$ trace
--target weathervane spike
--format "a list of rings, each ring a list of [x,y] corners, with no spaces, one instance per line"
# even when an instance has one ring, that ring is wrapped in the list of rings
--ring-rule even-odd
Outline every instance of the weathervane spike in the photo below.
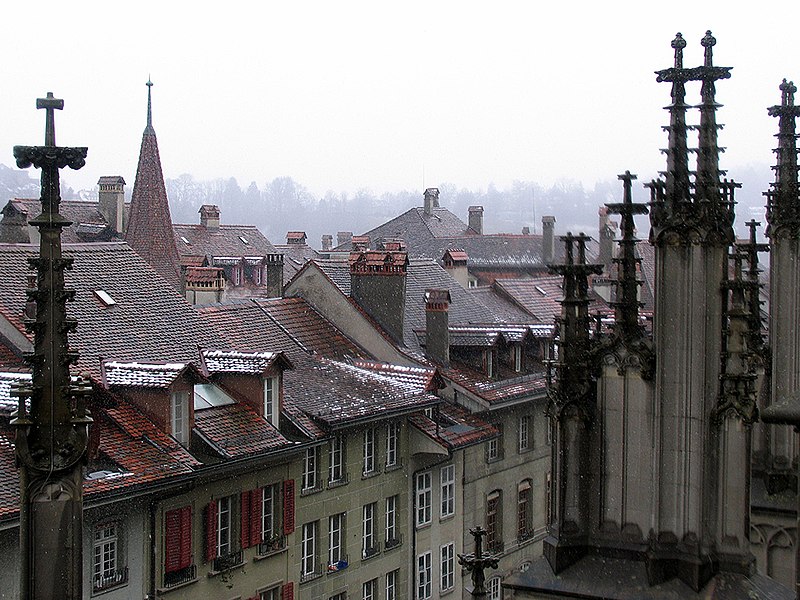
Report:
[[[146,127],[148,131],[153,131],[152,122],[152,113],[151,90],[153,84],[149,75],[146,85],[148,88],[148,94],[147,117],[147,125]]]

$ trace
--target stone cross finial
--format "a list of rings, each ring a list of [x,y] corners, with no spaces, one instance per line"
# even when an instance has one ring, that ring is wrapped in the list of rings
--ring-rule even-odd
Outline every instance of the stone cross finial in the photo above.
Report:
[[[41,98],[37,99],[36,104],[37,109],[46,109],[46,115],[45,147],[55,147],[55,137],[54,110],[63,110],[64,106],[64,99],[56,99],[52,92],[48,92],[46,98]]]
[[[683,49],[687,45],[680,32],[677,32],[675,39],[671,42],[671,46],[675,51],[675,68],[679,69],[683,67]]]
[[[705,35],[701,41],[701,45],[705,48],[704,57],[704,66],[709,67],[713,66],[712,53],[713,46],[716,44],[716,40],[713,36],[710,30],[707,30]]]

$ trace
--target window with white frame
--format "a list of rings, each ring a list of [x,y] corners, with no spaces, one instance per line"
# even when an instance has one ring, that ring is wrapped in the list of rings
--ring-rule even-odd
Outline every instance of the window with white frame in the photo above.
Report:
[[[486,531],[486,548],[490,551],[498,551],[502,549],[502,516],[501,512],[502,506],[502,494],[500,490],[494,490],[487,496]]]
[[[316,554],[317,550],[316,546],[317,526],[317,522],[311,522],[303,525],[302,530],[301,553],[301,576],[306,577],[315,574],[316,564]]]
[[[171,424],[172,434],[176,441],[185,446],[189,440],[189,391],[178,391],[171,394]]]
[[[343,434],[335,435],[330,443],[329,458],[329,483],[337,483],[345,481],[344,463],[345,459],[345,438]]]
[[[416,477],[416,525],[419,526],[425,525],[431,522],[431,494],[432,478],[430,470],[425,472],[418,473]]]
[[[339,513],[329,517],[329,548],[328,565],[335,565],[344,559],[343,537],[343,533],[345,529],[345,513]]]
[[[455,512],[455,465],[451,464],[441,468],[440,473],[440,516],[445,517],[452,516]]]
[[[395,570],[386,573],[386,589],[385,600],[398,600],[398,592],[399,570]]]
[[[231,554],[231,524],[232,520],[231,516],[232,506],[231,497],[224,497],[217,500],[216,519],[216,535],[217,557],[223,557]]]
[[[264,418],[277,427],[279,423],[279,377],[269,377],[264,379]]]
[[[518,447],[520,453],[526,451],[532,447],[530,436],[531,417],[529,415],[519,416],[518,423]]]
[[[362,557],[367,558],[373,556],[377,550],[375,535],[375,521],[376,503],[371,503],[363,506],[362,533]]]
[[[367,428],[363,434],[363,473],[368,474],[373,473],[375,469],[375,428]]]
[[[317,485],[318,456],[319,447],[313,447],[306,450],[304,458],[302,478],[302,490],[306,491],[315,489]]]
[[[499,438],[492,438],[487,443],[487,449],[486,453],[488,461],[493,461],[499,458]]]
[[[93,590],[101,590],[124,582],[127,574],[125,570],[119,568],[119,526],[116,522],[103,524],[95,528],[94,532],[93,553]]]
[[[432,596],[432,591],[431,552],[426,552],[417,556],[417,600],[429,600]]]
[[[386,498],[385,536],[386,544],[387,547],[395,545],[399,541],[397,531],[397,506],[398,496],[394,495]]]
[[[486,349],[485,352],[485,370],[487,377],[491,378],[494,374],[494,353],[492,349]]]
[[[522,361],[523,351],[522,346],[513,346],[514,356],[514,369],[517,373],[521,372],[522,368]]]
[[[517,508],[517,538],[521,541],[529,538],[532,532],[531,521],[531,495],[532,487],[530,479],[526,479],[520,483],[518,487]]]
[[[398,465],[399,424],[396,422],[391,422],[387,424],[386,447],[386,467],[392,467]]]
[[[485,582],[487,583],[486,587],[488,595],[488,600],[501,600],[502,596],[501,581],[500,577],[494,577]]]
[[[276,586],[265,590],[264,590],[259,593],[258,600],[281,600],[281,591],[280,586]]]
[[[451,590],[454,586],[455,560],[454,543],[452,542],[440,547],[440,591],[444,591]]]
[[[276,486],[273,485],[263,486],[262,493],[261,530],[262,541],[266,542],[276,536],[276,507],[277,493]]]
[[[364,583],[362,590],[362,600],[377,600],[378,594],[378,579],[374,579]]]

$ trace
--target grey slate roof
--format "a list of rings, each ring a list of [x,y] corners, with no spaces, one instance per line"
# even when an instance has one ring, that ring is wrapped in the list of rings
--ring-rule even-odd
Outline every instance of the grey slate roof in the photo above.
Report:
[[[74,268],[65,272],[66,287],[76,290],[75,301],[67,304],[67,315],[78,320],[78,329],[69,336],[71,348],[80,353],[78,368],[99,376],[101,358],[123,361],[155,362],[159,361],[188,362],[197,360],[197,346],[212,347],[228,346],[203,321],[191,305],[124,242],[103,243],[64,245],[64,255],[74,258]],[[38,245],[0,244],[0,298],[3,314],[21,315],[26,301],[25,288],[29,270],[27,260],[39,254]],[[117,303],[107,307],[95,294],[102,289]],[[14,324],[20,327],[21,319]]]
[[[105,219],[99,211],[99,203],[95,201],[67,200],[62,200],[59,206],[60,214],[73,223],[62,230],[62,243],[74,243],[117,240],[123,237],[111,231]],[[9,201],[2,210],[4,218],[0,223],[0,242],[7,243],[32,243],[29,228],[25,222],[33,218],[42,212],[40,199],[21,199],[17,198]],[[130,207],[130,203],[125,203],[124,207],[126,220]]]
[[[221,224],[218,229],[209,229],[199,224],[172,224],[178,251],[181,256],[233,257],[254,256],[262,257],[268,254],[275,254],[279,252],[275,247],[254,225],[227,225]]]

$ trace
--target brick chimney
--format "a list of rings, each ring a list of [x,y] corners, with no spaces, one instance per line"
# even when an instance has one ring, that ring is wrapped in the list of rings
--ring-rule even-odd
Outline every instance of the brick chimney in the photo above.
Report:
[[[321,242],[321,250],[325,252],[330,251],[333,246],[333,239],[332,235],[328,234],[323,234]]]
[[[522,229],[522,235],[530,235],[530,227],[526,226],[525,225]]]
[[[205,228],[211,231],[218,231],[220,224],[220,211],[217,205],[211,205],[207,204],[202,206],[199,211],[200,215],[200,224]]]
[[[351,240],[352,242],[352,252],[364,252],[370,250],[370,240],[369,236],[353,236]]]
[[[469,284],[468,267],[468,255],[464,250],[458,249],[448,249],[444,254],[442,260],[444,268],[450,275],[454,279],[464,288],[468,288]]]
[[[338,231],[337,234],[337,246],[341,246],[347,244],[351,242],[353,235],[352,231]]]
[[[376,251],[352,252],[349,258],[351,281],[350,297],[368,314],[380,324],[395,341],[403,343],[403,325],[405,309],[406,281],[408,258],[406,252]]]
[[[554,244],[554,228],[556,220],[554,216],[542,216],[542,235],[543,239],[542,246],[542,256],[544,264],[549,264],[553,262],[554,258],[555,245]]]
[[[615,224],[608,219],[607,208],[604,206],[599,208],[599,240],[600,244],[599,253],[599,261],[603,266],[607,275],[610,271],[613,261],[613,249],[615,238]]]
[[[449,348],[450,344],[449,331],[449,306],[451,298],[448,290],[434,289],[428,289],[425,293],[426,321],[426,355],[437,363],[445,367],[449,367]]]
[[[306,236],[305,232],[299,231],[288,231],[287,234],[287,245],[306,245],[307,236]]]
[[[123,234],[126,227],[124,205],[124,192],[125,180],[120,176],[101,176],[98,182],[99,190],[99,211],[113,231],[118,234]]]
[[[468,210],[469,210],[468,224],[469,228],[479,235],[483,235],[483,214],[484,210],[482,206],[470,206]]]
[[[400,239],[385,239],[382,244],[381,249],[394,252],[403,252],[407,250],[407,248],[404,240]]]
[[[266,290],[268,297],[274,298],[278,298],[282,297],[284,284],[283,277],[284,254],[268,254],[266,258]]]
[[[433,212],[433,208],[439,207],[439,202],[438,200],[439,192],[438,188],[427,188],[424,193],[424,213],[427,215],[431,215]]]

